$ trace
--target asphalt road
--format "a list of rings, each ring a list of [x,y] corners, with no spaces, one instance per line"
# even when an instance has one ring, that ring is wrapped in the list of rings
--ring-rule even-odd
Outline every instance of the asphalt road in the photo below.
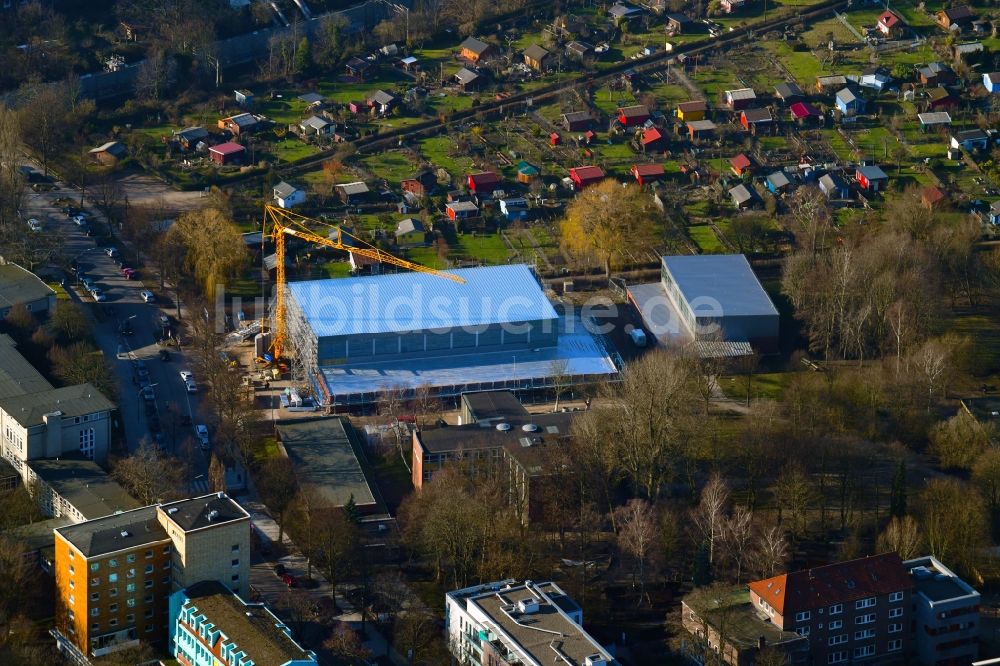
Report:
[[[97,343],[111,363],[119,381],[119,413],[129,451],[135,451],[143,440],[158,441],[165,451],[179,456],[191,463],[191,491],[207,491],[208,454],[197,447],[194,425],[205,421],[198,394],[189,395],[179,375],[180,370],[189,370],[184,354],[173,345],[168,346],[169,361],[160,360],[157,340],[162,334],[159,316],[167,314],[176,330],[176,307],[157,291],[158,280],[148,279],[149,287],[158,300],[153,303],[144,303],[139,293],[147,287],[143,277],[150,277],[141,267],[133,280],[125,279],[115,261],[52,201],[65,197],[79,203],[79,192],[56,182],[56,190],[40,193],[31,192],[27,197],[25,217],[35,217],[43,224],[43,231],[62,236],[64,256],[79,267],[80,273],[93,279],[105,293],[106,302],[97,303],[78,281],[70,277],[66,287],[71,296],[93,315]],[[142,395],[142,386],[147,383],[152,386],[155,398],[148,407]],[[135,267],[135,251],[123,253],[128,265]],[[141,361],[148,370],[148,379],[142,380],[137,372]],[[133,335],[123,335],[119,332],[124,321],[131,325]],[[151,421],[160,422],[160,433],[153,433]],[[88,210],[89,217],[100,217],[95,211]]]

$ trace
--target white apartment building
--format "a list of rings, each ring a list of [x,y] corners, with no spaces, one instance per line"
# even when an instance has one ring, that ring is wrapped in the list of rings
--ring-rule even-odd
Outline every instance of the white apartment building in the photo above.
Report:
[[[577,664],[581,666],[609,666],[617,663],[612,655],[582,628],[582,609],[554,583],[506,580],[465,588],[447,593],[445,620],[450,650],[461,664],[507,666],[541,666],[556,663]]]

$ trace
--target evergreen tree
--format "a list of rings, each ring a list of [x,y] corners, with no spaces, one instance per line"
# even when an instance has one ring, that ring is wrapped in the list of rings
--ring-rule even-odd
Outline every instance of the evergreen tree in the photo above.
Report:
[[[304,37],[300,41],[293,60],[293,71],[296,77],[301,77],[309,74],[313,66],[312,47],[308,38]]]
[[[693,577],[693,582],[696,587],[700,587],[708,585],[713,581],[711,566],[709,555],[709,548],[707,542],[702,540],[695,555]]]
[[[352,493],[349,498],[348,502],[342,507],[346,516],[350,522],[356,525],[360,523],[360,514],[353,493]]]
[[[890,503],[890,516],[901,518],[906,515],[907,507],[906,464],[904,459],[900,459],[899,465],[892,484]]]

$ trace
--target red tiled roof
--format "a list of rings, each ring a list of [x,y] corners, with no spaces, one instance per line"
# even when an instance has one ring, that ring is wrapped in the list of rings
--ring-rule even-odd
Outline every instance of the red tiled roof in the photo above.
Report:
[[[730,159],[730,163],[733,168],[740,170],[746,169],[752,166],[752,161],[744,154],[742,153]]]
[[[792,117],[797,120],[803,118],[811,116],[821,116],[820,112],[815,107],[808,103],[804,102],[798,102],[790,106],[790,109]]]
[[[931,204],[938,202],[945,198],[945,194],[938,188],[933,186],[928,186],[923,189],[922,194],[924,199]]]
[[[632,170],[633,175],[640,177],[651,177],[664,175],[665,172],[663,166],[659,164],[644,164],[640,165],[633,165]]]
[[[499,184],[501,181],[497,174],[493,172],[480,172],[482,173],[470,174],[469,179],[470,184],[477,188],[486,186]]]
[[[885,25],[886,27],[891,28],[900,23],[901,21],[900,17],[888,10],[886,10],[881,14],[879,18],[879,22]]]
[[[213,152],[224,155],[228,155],[238,153],[243,151],[246,149],[241,145],[234,142],[227,142],[210,148],[210,152]]]
[[[644,131],[642,137],[642,143],[647,144],[655,142],[661,140],[663,137],[659,130],[655,128],[650,128]]]
[[[784,617],[802,611],[811,610],[839,603],[846,603],[873,596],[877,596],[913,588],[913,583],[898,554],[893,552],[785,574],[750,583],[749,588]]]
[[[571,176],[575,176],[578,180],[587,180],[604,178],[604,172],[600,167],[594,166],[582,166],[570,169]]]

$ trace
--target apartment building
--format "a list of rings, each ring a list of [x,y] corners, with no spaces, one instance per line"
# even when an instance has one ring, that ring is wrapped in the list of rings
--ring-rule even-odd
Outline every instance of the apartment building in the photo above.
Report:
[[[37,459],[54,458],[69,454],[79,454],[98,463],[105,462],[110,441],[110,415],[117,407],[90,384],[54,388],[17,350],[14,340],[6,335],[0,335],[0,453],[19,471],[26,482],[26,462]]]
[[[785,631],[792,631],[809,638],[811,656],[815,664],[855,663],[870,660],[880,663],[902,663],[911,646],[910,628],[913,582],[897,553],[888,553],[780,575],[749,583],[751,603],[768,616],[770,622]]]
[[[913,646],[916,659],[925,666],[947,666],[953,664],[969,664],[979,657],[980,620],[979,616],[980,594],[933,556],[925,556],[903,562],[912,579],[915,586],[913,594]]]
[[[54,573],[56,586],[56,629],[62,639],[87,657],[98,657],[142,641],[158,644],[167,634],[169,594],[204,580],[214,580],[245,596],[249,590],[250,516],[226,495],[220,493],[159,505],[151,505],[55,529]]]
[[[26,485],[31,488],[36,502],[46,516],[53,518],[66,518],[75,523],[110,515],[118,512],[139,508],[140,504],[120,485],[98,465],[77,455],[59,459],[46,459],[31,461],[26,468]]]
[[[517,582],[512,579],[460,589],[446,594],[445,626],[451,652],[460,662],[481,666],[540,666],[553,663],[576,664],[580,666],[608,666],[618,663],[612,655],[583,629],[581,608],[554,583]]]
[[[265,605],[249,603],[217,581],[203,581],[171,595],[169,604],[170,652],[182,666],[215,666],[219,664],[251,664],[257,666],[306,666],[318,663],[313,652],[305,650],[292,639],[290,631]]]

